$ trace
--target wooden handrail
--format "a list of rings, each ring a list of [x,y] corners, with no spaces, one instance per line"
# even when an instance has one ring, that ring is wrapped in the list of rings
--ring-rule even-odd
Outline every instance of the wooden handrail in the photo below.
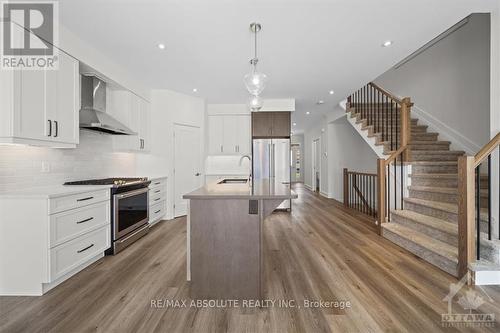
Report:
[[[353,171],[349,171],[346,169],[348,171],[345,171],[349,174],[363,175],[370,176],[377,176],[377,174],[375,173],[366,173]]]
[[[394,152],[386,159],[384,161],[385,166],[386,166],[395,160],[401,153],[405,152],[408,147],[407,145],[403,146],[402,146]]]
[[[496,147],[500,145],[500,132],[498,133],[497,133],[495,137],[482,148],[474,157],[474,162],[473,166],[476,167],[480,164],[481,164],[484,159],[487,158]]]
[[[373,82],[370,82],[369,85],[370,85],[384,94],[396,102],[397,104],[401,105],[408,102],[405,101],[405,98],[401,99],[401,98],[396,96],[390,92]],[[413,106],[413,103],[410,102],[409,106]]]

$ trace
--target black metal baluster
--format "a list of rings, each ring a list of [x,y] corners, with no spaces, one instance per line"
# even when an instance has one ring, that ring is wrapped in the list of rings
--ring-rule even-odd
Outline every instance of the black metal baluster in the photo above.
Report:
[[[492,203],[491,194],[491,154],[490,154],[487,161],[488,165],[487,169],[488,173],[488,240],[492,240],[492,235],[491,216],[491,207]]]
[[[403,170],[404,172],[404,155],[402,152],[401,157],[400,174],[401,180],[400,178],[401,188],[401,192],[400,207],[402,210],[404,209],[403,204],[404,183]]]
[[[475,170],[476,176],[476,229],[476,254],[477,260],[480,260],[480,165],[478,165]]]
[[[397,207],[397,162],[398,158],[397,155],[393,163],[394,165],[394,201],[394,208],[396,211]]]
[[[394,132],[394,128],[393,117],[394,119],[393,110],[393,102],[392,97],[390,102],[390,106],[391,128],[391,136],[390,134],[391,140],[391,151],[393,151],[395,150],[393,146],[394,137],[393,130]]]
[[[396,102],[396,127],[395,132],[396,151],[400,146],[401,148],[401,144],[402,140],[399,137],[398,132],[399,128],[398,111],[398,105]],[[399,140],[399,145],[398,143]]]
[[[390,223],[390,191],[391,187],[390,180],[390,165],[387,165],[387,186],[387,194],[386,198],[387,206],[387,218]]]

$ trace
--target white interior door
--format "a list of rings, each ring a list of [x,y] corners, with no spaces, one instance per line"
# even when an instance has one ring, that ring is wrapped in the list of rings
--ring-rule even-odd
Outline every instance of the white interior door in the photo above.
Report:
[[[176,124],[174,127],[174,193],[174,216],[177,217],[187,214],[187,200],[182,199],[182,196],[196,189],[202,185],[200,137],[200,128]]]

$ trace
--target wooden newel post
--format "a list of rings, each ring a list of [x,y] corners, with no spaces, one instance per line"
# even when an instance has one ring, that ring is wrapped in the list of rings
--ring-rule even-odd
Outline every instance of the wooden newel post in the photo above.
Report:
[[[411,108],[413,104],[408,96],[402,99],[401,110],[401,134],[400,132],[401,137],[400,146],[405,146],[411,143]],[[405,157],[405,161],[409,161],[411,157],[411,149],[406,149],[404,159]]]
[[[377,161],[377,216],[378,232],[380,236],[382,233],[382,223],[385,223],[385,206],[386,208],[385,193],[386,190],[385,185],[386,182],[385,178],[386,174],[385,173],[385,159],[380,159],[380,157]]]
[[[458,160],[458,269],[459,279],[463,277],[468,271],[468,264],[474,261],[475,251],[475,206],[475,193],[474,170],[474,157],[468,156],[460,156]]]
[[[348,180],[349,182],[348,175],[348,170],[349,169],[345,168],[343,170],[343,198],[344,206],[347,207],[349,206],[349,195]]]

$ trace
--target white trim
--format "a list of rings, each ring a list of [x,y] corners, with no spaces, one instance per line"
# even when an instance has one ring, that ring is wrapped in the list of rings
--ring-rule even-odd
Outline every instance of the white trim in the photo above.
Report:
[[[500,271],[496,270],[491,270],[493,271],[476,271],[475,274],[475,285],[500,285]]]
[[[429,132],[435,132],[439,133],[439,138],[451,142],[451,148],[457,150],[461,150],[465,151],[469,155],[475,155],[481,148],[481,147],[461,134],[457,131],[444,123],[427,112],[416,106],[413,106],[411,112],[412,114],[416,115],[419,121],[419,125],[427,125]]]
[[[303,183],[305,184],[304,185],[307,189],[312,191],[312,187],[308,184]]]
[[[368,137],[367,130],[363,130],[362,127],[361,123],[356,124],[356,118],[352,117],[350,113],[346,113],[346,116],[348,121],[355,129],[358,133],[363,139],[372,149],[379,158],[381,158],[386,159],[387,155],[386,156],[383,152],[384,149],[382,145],[376,145],[376,138],[374,137]]]
[[[326,198],[329,198],[328,194],[322,191],[318,192],[320,193],[320,195]]]

